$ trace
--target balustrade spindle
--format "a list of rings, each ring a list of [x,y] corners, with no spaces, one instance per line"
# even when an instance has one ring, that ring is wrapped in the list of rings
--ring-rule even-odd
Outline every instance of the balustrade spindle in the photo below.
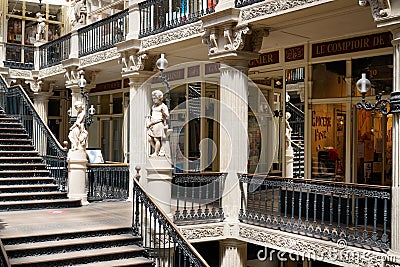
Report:
[[[368,237],[367,224],[368,226],[368,204],[367,206],[368,201],[368,197],[366,196],[365,195],[364,202],[364,230],[363,235],[365,239]]]
[[[334,200],[333,196],[333,192],[331,192],[330,196],[329,213],[329,226],[328,224],[329,233],[332,233],[333,225],[333,213],[334,215],[333,206],[333,200]],[[339,217],[340,219],[340,216]]]
[[[323,235],[325,228],[325,194],[323,194],[322,197],[322,207],[321,218],[322,216],[321,221],[321,232]]]
[[[261,186],[260,184],[260,189],[261,187],[265,188],[265,192],[264,205],[263,222],[266,223],[268,219],[268,185],[264,186]],[[260,213],[261,215],[261,211],[260,209]],[[261,201],[260,202],[261,204]]]
[[[377,239],[377,207],[378,199],[376,198],[374,198],[374,205],[373,222],[373,230],[372,237],[373,241],[376,241]]]

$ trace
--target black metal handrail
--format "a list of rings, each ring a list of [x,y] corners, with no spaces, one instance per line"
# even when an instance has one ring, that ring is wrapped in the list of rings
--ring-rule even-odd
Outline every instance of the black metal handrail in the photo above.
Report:
[[[311,235],[336,242],[342,239],[350,245],[357,245],[368,246],[375,249],[389,250],[391,198],[390,186],[375,186],[338,182],[329,182],[317,180],[275,177],[256,175],[239,174],[242,204],[239,214],[240,221],[265,227],[295,232],[301,235]]]
[[[290,112],[291,116],[288,121],[289,121],[290,125],[292,128],[292,132],[296,133],[303,138],[302,142],[303,140],[304,142],[304,120],[305,116],[303,111],[302,111],[291,103],[287,101],[286,106],[286,112]]]
[[[7,255],[6,251],[2,242],[0,238],[0,266],[3,267],[11,267],[11,265]]]
[[[207,263],[183,235],[163,210],[153,200],[145,191],[138,182],[139,176],[137,175],[136,179],[133,179],[133,213],[132,225],[134,233],[139,234],[142,238],[143,245],[154,259],[157,266],[168,267],[172,266],[191,267],[210,267]]]
[[[34,67],[34,47],[32,46],[20,45],[16,44],[6,43],[5,45],[6,53],[6,57],[4,62],[4,66],[10,68],[17,69],[32,70]]]
[[[124,200],[128,198],[129,190],[129,164],[120,163],[116,163],[92,164],[87,164],[88,188],[88,201],[98,201],[108,199],[115,199]]]
[[[302,170],[304,173],[304,160],[302,157],[302,153],[304,153],[304,149],[301,145],[296,143],[292,141],[290,141],[292,147],[294,152],[293,171],[293,177],[296,178],[303,178],[303,175]]]
[[[64,60],[68,59],[71,51],[71,44],[70,42],[71,38],[71,34],[67,34],[59,38],[47,43],[40,46],[39,49],[39,69],[41,69],[53,66],[59,64]]]
[[[57,183],[61,191],[66,191],[66,186],[67,174],[68,174],[66,157],[67,155],[66,148],[62,147],[48,127],[37,113],[31,100],[20,85],[8,88],[2,76],[0,79],[0,110],[13,117],[19,118],[32,142],[32,144],[39,154],[45,161],[48,170]]]
[[[182,0],[178,1],[174,0],[149,0],[139,3],[140,17],[140,30],[139,37],[146,37],[155,34],[200,20],[200,17],[214,12],[218,0]]]
[[[224,221],[224,214],[222,204],[222,195],[224,182],[226,177],[226,173],[175,173],[173,176],[172,196],[176,198],[176,205],[174,217],[175,223],[191,222],[192,223],[206,223],[214,221]]]
[[[115,46],[115,44],[125,40],[127,32],[128,24],[128,8],[107,18],[89,25],[78,30],[79,40],[79,57],[85,56],[93,53],[106,50],[111,48]]]

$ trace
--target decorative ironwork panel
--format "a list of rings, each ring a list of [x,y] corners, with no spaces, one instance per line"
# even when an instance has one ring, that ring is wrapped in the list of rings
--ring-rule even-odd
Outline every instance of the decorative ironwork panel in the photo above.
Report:
[[[199,21],[202,16],[215,12],[215,7],[219,0],[147,0],[147,1],[139,3],[140,15],[140,32],[139,36],[142,37],[153,35],[167,30],[176,28],[180,26]]]
[[[294,232],[305,235],[311,235],[336,242],[343,239],[350,245],[368,246],[374,249],[388,250],[390,246],[389,239],[390,228],[391,194],[390,187],[384,186],[373,186],[335,182],[328,182],[319,180],[273,177],[262,175],[255,175],[239,174],[242,203],[239,213],[239,218],[243,223],[255,224],[284,231]]]
[[[63,36],[48,43],[44,44],[39,47],[39,69],[50,67],[61,63],[61,61],[68,59],[70,54],[70,45],[71,33]]]
[[[78,30],[79,40],[79,58],[97,52],[106,50],[111,48],[115,46],[115,44],[124,41],[126,37],[128,24],[128,9],[127,9],[105,19],[91,24],[85,27]]]

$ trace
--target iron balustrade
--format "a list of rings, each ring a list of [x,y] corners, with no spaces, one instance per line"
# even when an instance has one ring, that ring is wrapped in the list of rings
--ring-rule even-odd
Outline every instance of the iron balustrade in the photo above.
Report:
[[[54,178],[58,186],[60,191],[66,191],[66,183],[68,171],[67,168],[67,155],[66,148],[62,147],[46,124],[43,121],[36,111],[31,100],[20,85],[8,88],[2,77],[0,79],[0,109],[10,116],[19,118],[32,142],[32,144],[39,154],[44,160],[51,177]]]
[[[71,44],[70,42],[71,38],[71,34],[67,34],[59,38],[47,43],[40,46],[39,49],[39,69],[41,69],[53,66],[59,64],[64,60],[68,59],[70,54]]]
[[[290,141],[293,149],[294,154],[293,163],[293,177],[296,178],[303,178],[304,164],[304,158],[302,158],[302,154],[304,151],[303,147],[296,143],[292,141]]]
[[[223,187],[226,175],[225,173],[175,173],[173,176],[173,180],[172,195],[175,200],[176,204],[174,218],[175,223],[191,222],[192,223],[205,223],[224,220],[224,214],[222,204],[222,199]]]
[[[143,37],[148,36],[194,22],[199,21],[201,17],[207,14],[213,13],[218,0],[148,0],[143,2],[139,3],[140,17],[140,30],[139,37]]]
[[[318,238],[326,239],[336,242],[341,239],[346,241],[350,245],[357,245],[367,246],[373,249],[379,249],[384,251],[389,249],[391,198],[390,187],[384,186],[374,186],[359,184],[352,184],[340,182],[329,182],[317,180],[275,177],[239,174],[239,179],[241,191],[241,205],[239,216],[241,222],[284,231],[294,232],[301,235],[311,235]]]
[[[132,226],[135,234],[139,234],[142,238],[142,245],[149,252],[150,256],[154,259],[156,266],[163,267],[170,267],[174,266],[187,267],[210,267],[201,256],[181,233],[164,211],[154,201],[145,191],[138,182],[139,176],[137,175],[136,179],[133,179],[133,213]]]
[[[117,199],[124,200],[128,198],[129,182],[129,165],[122,163],[106,163],[102,164],[87,164],[88,190],[88,200],[93,201],[97,200],[97,201],[109,199]]]
[[[297,133],[302,139],[303,142],[304,140],[304,112],[302,111],[291,103],[289,102],[287,103],[286,104],[286,112],[288,112],[292,115],[291,116],[289,119],[290,126],[292,127],[292,132]]]
[[[7,67],[15,69],[33,70],[34,68],[34,47],[32,46],[21,45],[15,44],[7,43],[5,44],[6,54],[6,59],[4,62],[4,66]]]
[[[115,44],[124,41],[126,37],[128,25],[128,9],[127,9],[109,17],[105,19],[91,24],[78,30],[79,40],[79,57],[85,56],[93,53],[106,50],[111,48],[115,46]]]

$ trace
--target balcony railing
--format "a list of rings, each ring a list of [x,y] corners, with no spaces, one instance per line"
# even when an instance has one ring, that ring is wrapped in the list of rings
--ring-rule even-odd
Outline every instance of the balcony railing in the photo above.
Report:
[[[142,237],[142,244],[153,258],[155,262],[155,266],[164,267],[180,266],[181,267],[210,267],[182,234],[167,215],[155,202],[137,182],[138,176],[133,181],[133,218],[132,223],[133,231]]]
[[[41,69],[53,66],[59,64],[64,60],[69,58],[70,52],[70,43],[71,35],[67,34],[51,42],[44,44],[39,47],[39,68]]]
[[[87,164],[88,188],[88,201],[97,201],[111,199],[117,199],[122,200],[128,198],[129,182],[129,165],[122,163],[107,163],[103,164]]]
[[[78,30],[79,40],[79,57],[85,56],[93,53],[106,50],[111,48],[117,43],[125,40],[127,32],[128,24],[128,9],[113,15],[103,20],[96,22]]]
[[[201,16],[215,12],[215,7],[219,0],[147,0],[147,1],[139,3],[140,15],[140,37],[143,37],[158,33],[181,26],[187,24],[192,23],[199,20]]]
[[[5,46],[6,52],[6,59],[4,62],[4,66],[10,68],[17,69],[32,70],[34,67],[34,47],[32,46],[27,46],[7,43]]]
[[[173,184],[172,191],[173,199],[175,198],[176,205],[175,209],[174,220],[177,223],[189,222],[194,223],[206,223],[214,221],[220,221],[224,220],[224,215],[222,205],[222,197],[223,187],[226,175],[223,173],[176,173],[173,177]]]
[[[283,231],[294,232],[301,235],[310,235],[336,242],[342,239],[349,245],[357,245],[368,246],[375,249],[389,250],[390,224],[390,202],[391,196],[390,187],[382,186],[374,186],[336,182],[327,182],[318,180],[296,179],[262,176],[252,176],[244,174],[239,176],[242,193],[242,204],[239,217],[242,222],[269,228],[279,229]]]

